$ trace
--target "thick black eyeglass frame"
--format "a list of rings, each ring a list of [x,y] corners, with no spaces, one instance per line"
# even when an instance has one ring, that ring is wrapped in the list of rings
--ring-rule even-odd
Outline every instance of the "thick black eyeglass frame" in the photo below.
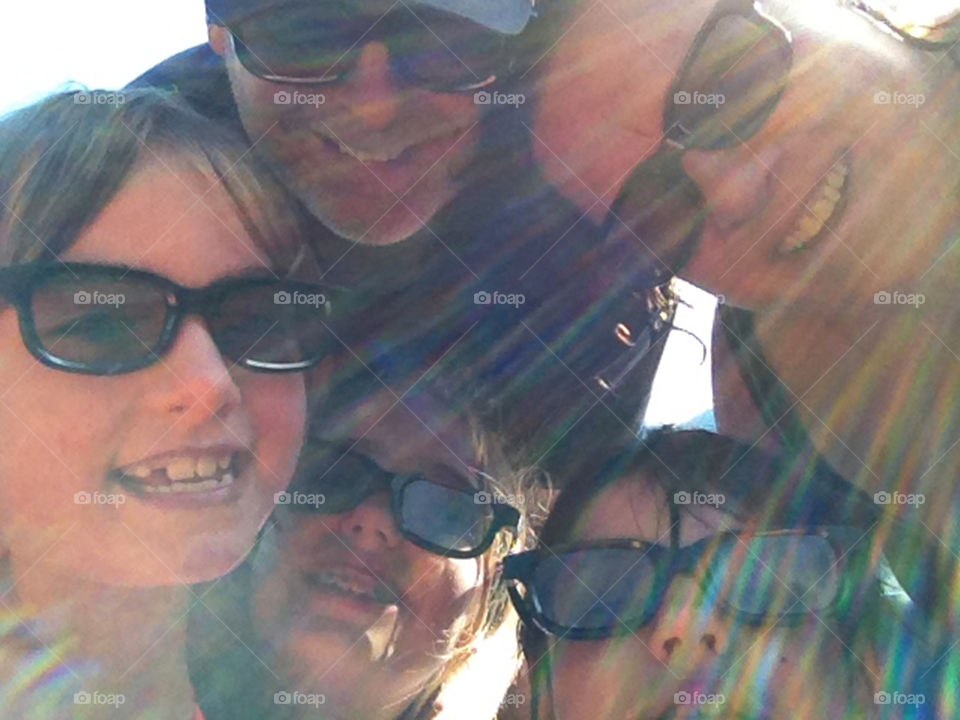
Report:
[[[458,550],[436,544],[422,537],[405,526],[402,510],[405,489],[414,482],[424,482],[463,494],[470,498],[473,494],[465,490],[436,482],[421,474],[394,473],[384,469],[372,459],[350,450],[348,446],[343,448],[343,452],[352,456],[364,466],[369,478],[367,486],[353,497],[349,504],[337,505],[337,510],[327,510],[325,505],[290,505],[291,510],[312,514],[336,514],[354,509],[371,495],[386,487],[390,490],[391,497],[390,508],[395,523],[402,536],[419,547],[439,556],[461,559],[475,558],[482,555],[490,548],[499,532],[505,528],[516,537],[519,531],[521,515],[518,509],[506,503],[478,504],[478,508],[491,508],[493,512],[491,526],[478,545],[467,550]],[[492,478],[479,469],[469,468],[473,474],[487,483]],[[295,479],[290,488],[308,491],[310,487],[309,482],[299,482]]]
[[[477,32],[488,32],[491,37],[501,38],[499,50],[505,54],[504,71],[473,82],[462,84],[433,83],[410,72],[406,64],[397,60],[397,54],[391,45],[389,32],[380,31],[373,36],[388,44],[391,66],[398,77],[405,86],[422,88],[443,93],[460,93],[473,92],[489,86],[510,76],[515,69],[516,61],[508,52],[511,45],[511,36],[478,26]],[[301,77],[281,75],[272,72],[257,56],[244,39],[241,25],[262,13],[255,13],[228,27],[231,47],[241,65],[250,73],[261,79],[281,84],[322,86],[339,82],[344,74],[351,69],[353,63],[343,63],[350,54],[350,49],[334,66],[343,65],[343,69],[335,74],[312,77]],[[375,23],[377,27],[389,22],[390,16],[399,10],[392,10]],[[368,41],[365,36],[358,43]],[[531,21],[537,17],[533,12]],[[455,55],[453,60],[461,62]],[[464,18],[463,23],[471,23]],[[413,12],[408,7],[406,12]],[[424,32],[431,32],[425,27]]]
[[[8,301],[17,312],[22,339],[26,348],[37,360],[51,368],[81,374],[108,376],[130,373],[156,364],[175,343],[183,320],[189,315],[198,315],[206,320],[205,309],[212,298],[222,297],[231,291],[255,287],[273,287],[278,292],[318,294],[345,292],[341,289],[310,283],[264,277],[226,277],[200,289],[184,287],[161,275],[125,266],[90,263],[37,261],[0,268],[0,296]],[[97,279],[128,280],[139,281],[161,290],[166,300],[166,317],[158,338],[147,354],[125,363],[111,362],[108,367],[62,358],[45,346],[37,330],[31,304],[34,292],[51,271],[68,273],[78,280],[88,273],[95,274]],[[312,368],[323,358],[322,354],[299,361],[287,363],[264,362],[223,354],[244,369],[266,373],[297,372]],[[211,335],[220,352],[224,353],[211,329]]]
[[[610,237],[619,227],[631,207],[649,205],[667,191],[685,200],[692,218],[706,205],[703,196],[696,184],[687,176],[682,167],[682,154],[689,149],[717,150],[739,144],[753,136],[764,126],[781,99],[793,64],[792,36],[784,27],[760,11],[752,0],[719,0],[697,33],[671,86],[663,111],[664,140],[658,150],[634,170],[611,207],[611,211],[601,229],[601,237]],[[685,128],[680,121],[675,95],[687,85],[687,76],[708,39],[722,20],[731,16],[742,17],[770,31],[771,36],[777,38],[784,57],[784,83],[753,116],[746,128],[737,133],[725,129],[714,142],[699,144],[694,129]],[[661,286],[683,268],[692,256],[701,240],[702,226],[702,221],[679,244],[662,258],[647,246],[645,251],[651,255],[648,270],[637,280],[638,288],[649,289]],[[641,237],[640,241],[644,244],[649,240]]]
[[[860,528],[833,526],[814,526],[810,527],[760,531],[733,530],[720,532],[687,546],[679,547],[673,537],[670,546],[631,539],[616,539],[564,544],[549,549],[540,548],[506,557],[503,562],[503,574],[512,603],[524,622],[546,634],[573,640],[594,640],[632,634],[651,622],[662,604],[665,594],[676,574],[691,574],[701,561],[706,548],[727,540],[738,543],[761,537],[796,536],[819,536],[831,543],[838,565],[848,563],[842,548],[846,548],[848,538],[859,539],[866,531]],[[539,610],[532,594],[532,579],[538,564],[544,559],[574,551],[592,549],[629,549],[642,551],[642,555],[653,554],[655,564],[664,569],[654,588],[654,601],[642,618],[629,625],[622,618],[617,628],[581,628],[565,626],[554,622]],[[743,624],[761,626],[772,621],[789,623],[807,616],[808,610],[770,614],[749,613],[729,606],[720,599],[717,606]],[[833,612],[848,599],[857,585],[845,582],[841,573],[841,583],[829,606]],[[716,578],[709,563],[700,579],[701,590],[706,590]],[[521,596],[517,584],[523,584],[527,593]],[[791,607],[801,604],[802,595]]]

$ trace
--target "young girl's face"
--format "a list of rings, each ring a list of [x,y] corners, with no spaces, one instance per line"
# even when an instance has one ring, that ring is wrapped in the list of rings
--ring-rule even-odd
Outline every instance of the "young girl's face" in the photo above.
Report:
[[[115,376],[85,375],[56,370],[39,363],[23,345],[16,311],[7,305],[0,314],[0,532],[11,557],[17,593],[25,600],[54,595],[67,579],[134,586],[195,582],[223,575],[243,559],[272,508],[273,493],[288,483],[302,442],[305,414],[305,390],[300,374],[252,373],[221,357],[202,319],[187,317],[171,349],[146,369]],[[248,236],[231,200],[215,177],[174,158],[143,162],[104,210],[60,259],[66,261],[123,265],[156,273],[187,287],[203,287],[219,279],[240,274],[270,274],[268,260]],[[232,486],[215,490],[159,494],[134,491],[118,481],[118,470],[140,467],[173,472],[184,479],[212,463],[237,471]]]
[[[266,534],[254,557],[254,610],[257,635],[268,645],[284,690],[325,695],[328,706],[351,707],[357,717],[378,717],[386,706],[399,711],[444,667],[446,655],[470,634],[477,617],[477,604],[489,579],[484,558],[452,559],[429,552],[401,536],[391,511],[389,493],[383,489],[346,512],[326,514],[300,512],[287,506],[278,507],[276,527]],[[458,478],[469,487],[473,481],[466,465],[477,465],[468,428],[427,395],[397,403],[394,394],[384,390],[364,402],[361,407],[324,423],[336,431],[320,438],[348,450],[344,463],[356,462],[355,454],[389,472],[422,474],[429,479]]]
[[[636,631],[607,640],[549,640],[553,715],[558,720],[641,720],[714,717],[729,720],[789,720],[793,718],[866,718],[873,703],[869,669],[842,642],[827,613],[812,614],[789,626],[771,621],[758,627],[736,620],[699,591],[705,565],[704,559],[693,573],[675,576],[651,622]],[[574,543],[610,538],[631,538],[669,546],[671,522],[664,492],[644,477],[630,477],[608,486],[585,507],[569,540]],[[679,545],[685,546],[723,531],[745,527],[719,507],[686,505],[680,508]],[[787,567],[776,569],[778,577],[787,577]]]

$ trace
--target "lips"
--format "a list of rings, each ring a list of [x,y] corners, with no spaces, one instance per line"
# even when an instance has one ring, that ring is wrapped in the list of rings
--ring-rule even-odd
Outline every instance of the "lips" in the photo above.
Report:
[[[371,573],[346,566],[338,566],[315,571],[310,571],[303,574],[306,584],[312,589],[335,594],[348,596],[361,601],[382,606],[394,605],[398,601],[399,593],[389,587]]]

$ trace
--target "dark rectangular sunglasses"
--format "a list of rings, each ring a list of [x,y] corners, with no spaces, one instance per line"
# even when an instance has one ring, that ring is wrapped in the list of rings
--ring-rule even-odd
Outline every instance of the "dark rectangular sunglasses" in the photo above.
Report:
[[[865,534],[864,529],[845,527],[820,527],[749,533],[735,531],[720,533],[682,548],[626,539],[579,543],[549,549],[543,548],[507,557],[504,562],[504,575],[513,604],[524,621],[546,633],[571,639],[601,639],[635,632],[653,620],[675,575],[693,573],[698,567],[706,566],[699,574],[705,605],[715,605],[749,626],[777,622],[793,623],[814,613],[821,615],[847,606],[861,583],[848,581],[866,574],[869,563],[866,553],[847,555]]]
[[[507,46],[510,37],[455,15],[428,8],[412,8],[402,2],[383,15],[360,13],[354,2],[334,1],[293,3],[256,14],[234,24],[229,28],[238,60],[249,72],[263,79],[280,83],[319,84],[338,82],[354,67],[366,43],[381,42],[387,46],[393,70],[403,84],[443,92],[472,91],[488,85],[509,73],[513,64]]]
[[[59,370],[96,375],[115,375],[143,369],[159,361],[175,342],[183,320],[193,314],[203,319],[221,355],[245,369],[264,372],[304,371],[339,348],[331,327],[335,305],[344,305],[346,291],[308,283],[262,277],[227,277],[201,289],[187,288],[157,274],[122,266],[81,263],[39,262],[0,268],[0,296],[16,308],[24,345],[40,362]]]
[[[314,441],[308,444],[285,499],[292,510],[325,514],[343,513],[354,508],[375,493],[387,490],[391,493],[391,510],[398,529],[406,539],[434,554],[456,558],[472,558],[480,556],[489,549],[499,531],[506,528],[516,535],[520,520],[520,511],[506,503],[491,502],[489,477],[477,470],[472,470],[475,480],[473,484],[453,470],[443,474],[438,470],[431,475],[394,473],[383,469],[378,464],[349,445],[329,444]],[[299,497],[310,498],[309,502],[298,502]]]
[[[620,191],[601,233],[610,242],[623,244],[642,254],[646,268],[637,283],[647,288],[658,287],[680,271],[692,255],[700,239],[707,208],[699,188],[682,170],[682,154],[687,149],[717,150],[736,145],[754,136],[770,118],[785,89],[794,59],[790,32],[760,11],[752,0],[720,0],[696,35],[667,96],[663,113],[664,145],[636,169]]]

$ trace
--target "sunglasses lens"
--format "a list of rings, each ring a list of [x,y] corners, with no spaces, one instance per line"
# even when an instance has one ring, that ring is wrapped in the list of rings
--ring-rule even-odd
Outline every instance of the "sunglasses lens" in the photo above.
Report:
[[[267,371],[293,370],[311,366],[328,354],[333,346],[331,332],[326,328],[332,317],[334,301],[317,287],[267,282],[241,282],[225,289],[210,311],[207,318],[215,341],[224,355],[250,369]]]
[[[558,627],[588,632],[613,634],[644,625],[655,611],[657,575],[652,561],[638,550],[630,548],[592,548],[542,558],[535,568],[531,580],[532,601],[537,612]]]
[[[465,553],[474,552],[483,545],[493,524],[493,510],[490,504],[477,502],[474,494],[435,483],[424,478],[408,481],[403,487],[400,505],[401,522],[403,529],[431,545],[453,551]]]
[[[391,39],[392,59],[403,75],[423,86],[444,90],[456,90],[482,86],[501,73],[504,63],[504,36],[465,20],[418,8],[415,12],[407,7],[411,22],[402,24]]]
[[[732,540],[717,549],[710,565],[710,580],[707,597],[722,599],[723,604],[739,612],[759,618],[776,618],[788,615],[804,615],[829,609],[839,591],[841,578],[836,553],[828,541],[823,537],[811,535],[790,536],[761,536],[740,541]]]
[[[35,286],[31,300],[30,310],[40,343],[51,357],[61,362],[91,372],[109,374],[127,371],[150,363],[155,357],[167,318],[166,294],[162,287],[136,277],[119,278],[106,273],[71,271],[65,267],[50,272]]]
[[[782,30],[770,24],[738,16],[727,16],[718,20],[704,39],[695,57],[680,79],[667,114],[666,128],[679,127],[685,146],[707,149],[716,149],[736,144],[753,136],[764,124],[773,110],[787,80],[792,59],[789,41]]]
[[[605,250],[615,249],[619,257],[630,259],[635,286],[649,288],[661,285],[680,270],[693,253],[700,238],[706,203],[696,185],[682,170],[680,157],[676,154],[661,153],[641,164],[625,184],[613,206],[604,233]]]
[[[375,22],[376,18],[365,18],[366,22],[357,22],[356,10],[337,2],[291,4],[278,10],[261,13],[240,24],[234,29],[238,59],[249,71],[259,76],[273,76],[308,79],[333,78],[344,68],[349,67],[348,56]]]

